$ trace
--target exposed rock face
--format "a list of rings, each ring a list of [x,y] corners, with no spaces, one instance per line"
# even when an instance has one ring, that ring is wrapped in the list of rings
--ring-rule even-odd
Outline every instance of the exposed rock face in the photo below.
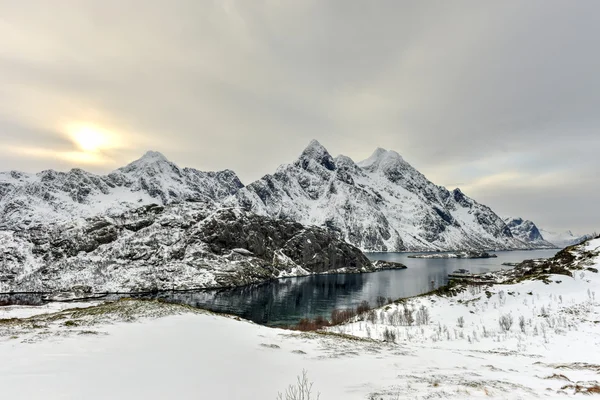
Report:
[[[211,204],[185,202],[167,206],[149,205],[112,217],[96,217],[81,225],[65,224],[0,233],[0,292],[17,292],[38,291],[45,292],[68,291],[84,293],[113,292],[126,292],[234,286],[258,282],[273,278],[335,271],[364,272],[376,269],[360,250],[336,238],[331,232],[315,227],[306,227],[291,221],[283,221],[255,215],[240,209],[217,209]]]
[[[225,200],[225,204],[239,206],[256,213],[299,222],[303,224],[325,227],[353,245],[368,251],[428,251],[462,249],[472,250],[491,249],[524,249],[537,247],[537,243],[527,243],[515,238],[503,220],[490,209],[469,198],[458,189],[451,191],[432,183],[410,165],[397,152],[378,149],[368,159],[358,163],[345,156],[332,157],[317,141],[312,141],[294,163],[282,166],[272,175],[268,175],[238,191],[234,196]]]
[[[233,171],[204,172],[189,168],[181,168],[170,162],[158,152],[148,152],[140,159],[105,176],[95,175],[79,169],[73,169],[68,172],[44,171],[37,174],[29,174],[13,171],[0,174],[0,229],[17,230],[51,223],[71,221],[75,219],[104,215],[117,215],[133,208],[152,203],[167,204],[189,200],[218,202],[236,192],[243,186]]]
[[[546,241],[537,227],[532,221],[519,218],[511,218],[509,217],[504,220],[514,237],[519,239],[527,243],[535,244],[539,248],[553,248],[558,247],[551,243]]]

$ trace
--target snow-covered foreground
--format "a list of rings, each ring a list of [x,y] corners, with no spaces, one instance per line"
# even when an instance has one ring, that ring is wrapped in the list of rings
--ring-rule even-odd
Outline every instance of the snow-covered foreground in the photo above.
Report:
[[[413,398],[435,392],[451,398],[484,397],[488,394],[496,394],[502,398],[522,398],[540,391],[554,382],[531,382],[531,375],[551,375],[551,368],[533,363],[538,360],[527,357],[474,353],[422,347],[409,344],[398,345],[315,334],[301,334],[273,329],[214,315],[189,313],[132,323],[120,323],[89,328],[71,328],[72,336],[52,336],[30,342],[29,335],[5,340],[0,344],[0,354],[3,360],[11,360],[0,364],[0,387],[5,398],[38,399],[166,399],[274,399],[304,368],[323,399],[364,399],[375,393],[377,399]]]
[[[84,309],[35,316],[28,319],[0,321],[0,358],[0,385],[3,397],[23,399],[273,399],[304,370],[323,400],[335,399],[496,398],[503,399],[562,398],[598,384],[600,365],[600,276],[588,268],[598,268],[598,259],[587,258],[573,276],[551,275],[549,284],[536,280],[491,287],[489,291],[467,290],[454,297],[427,296],[408,300],[408,308],[428,307],[428,324],[423,324],[423,311],[419,315],[421,326],[403,326],[404,305],[395,304],[365,316],[364,320],[330,329],[364,338],[321,333],[301,333],[274,329],[178,305],[130,300]],[[600,239],[580,247],[581,252],[598,252]],[[513,316],[513,322],[507,332],[500,328],[499,317]],[[525,320],[522,329],[518,321],[522,315]],[[381,341],[384,336],[396,343]]]

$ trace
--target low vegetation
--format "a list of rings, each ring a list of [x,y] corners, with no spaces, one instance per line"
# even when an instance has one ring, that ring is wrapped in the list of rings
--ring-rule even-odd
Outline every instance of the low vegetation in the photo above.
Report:
[[[297,377],[297,383],[289,385],[285,392],[279,392],[276,398],[278,400],[320,400],[320,392],[313,396],[313,383],[308,381],[307,371],[303,370],[301,375]]]
[[[303,331],[315,331],[324,328],[342,324],[356,317],[363,319],[372,319],[375,311],[368,301],[364,300],[356,308],[336,309],[332,310],[329,320],[322,316],[318,316],[313,319],[307,318],[303,318],[295,325],[290,325],[282,327],[284,329]],[[394,303],[392,299],[379,296],[376,301],[378,307]]]

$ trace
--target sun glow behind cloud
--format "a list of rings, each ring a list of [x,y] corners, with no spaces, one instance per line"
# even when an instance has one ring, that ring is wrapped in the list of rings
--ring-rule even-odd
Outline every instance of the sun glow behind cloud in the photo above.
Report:
[[[71,123],[62,126],[55,131],[58,136],[66,137],[72,144],[72,148],[65,148],[61,150],[39,146],[7,146],[2,149],[5,152],[38,159],[51,159],[58,160],[69,163],[73,166],[84,165],[111,166],[116,162],[111,155],[111,151],[122,149],[124,148],[124,142],[121,135],[112,130],[104,129],[95,124],[89,123]]]
[[[88,153],[95,153],[113,148],[118,147],[119,143],[118,136],[109,131],[90,124],[78,124],[80,123],[67,126],[67,132],[70,138],[81,151]]]

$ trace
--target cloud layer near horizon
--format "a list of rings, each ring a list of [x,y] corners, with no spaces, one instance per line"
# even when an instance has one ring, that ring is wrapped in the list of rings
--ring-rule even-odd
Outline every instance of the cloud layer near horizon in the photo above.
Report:
[[[19,2],[0,0],[0,134],[2,138],[0,169],[36,170],[78,167],[103,173],[140,156],[147,149],[159,150],[178,164],[208,170],[231,168],[247,183],[275,170],[279,164],[292,161],[313,137],[335,154],[343,153],[357,160],[367,157],[377,146],[394,149],[437,184],[459,187],[500,214],[528,217],[544,228],[585,232],[598,228],[600,192],[595,173],[600,169],[600,112],[600,53],[596,51],[600,28],[600,4],[594,1],[417,2],[307,1],[243,1],[75,0],[26,0]],[[111,133],[111,143],[94,154],[83,154],[67,132],[69,124],[89,124]]]

